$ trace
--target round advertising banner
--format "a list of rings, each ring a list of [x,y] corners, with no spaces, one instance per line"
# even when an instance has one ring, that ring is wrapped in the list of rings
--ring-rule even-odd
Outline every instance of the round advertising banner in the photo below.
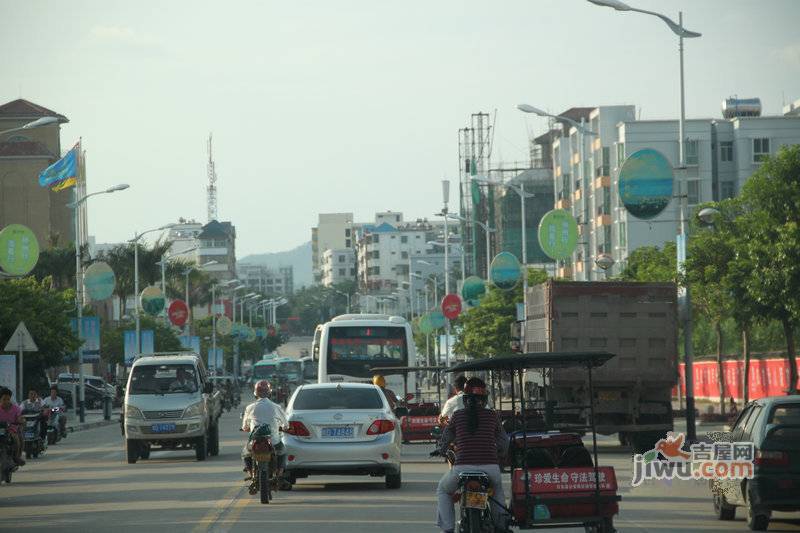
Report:
[[[464,281],[461,292],[463,300],[473,307],[477,305],[477,303],[472,303],[478,301],[486,292],[486,285],[483,279],[476,276],[469,276]]]
[[[216,319],[216,327],[217,333],[224,336],[229,335],[232,331],[232,321],[226,316],[222,316]]]
[[[577,223],[571,213],[564,209],[556,209],[550,211],[543,216],[540,222],[538,230],[538,238],[540,246],[545,254],[549,257],[556,260],[570,258],[577,244],[578,232]]]
[[[663,154],[656,150],[647,148],[635,152],[626,158],[620,169],[618,188],[621,202],[629,213],[640,219],[647,220],[654,218],[664,210],[672,199],[674,179],[672,166]]]
[[[175,300],[170,305],[168,309],[168,316],[171,323],[176,326],[181,327],[185,325],[188,319],[189,311],[186,303],[182,300]]]
[[[462,308],[461,300],[457,294],[448,294],[443,299],[441,303],[441,308],[443,313],[446,318],[452,320],[456,318],[461,314]]]
[[[90,298],[95,301],[100,301],[105,300],[111,297],[115,288],[116,281],[114,272],[108,264],[104,262],[97,262],[90,265],[86,270],[84,274],[84,287]]]
[[[430,321],[430,316],[426,313],[420,317],[419,324],[419,330],[424,334],[430,334],[434,329]]]
[[[522,271],[521,265],[516,256],[509,252],[501,252],[493,258],[490,267],[490,278],[493,284],[500,289],[505,290],[513,289],[517,284],[520,278]]]
[[[141,292],[140,300],[142,309],[148,314],[156,317],[165,308],[165,299],[160,288],[156,286],[148,286]]]
[[[444,327],[446,323],[446,319],[444,314],[439,311],[433,311],[429,313],[429,321],[433,329],[439,329]]]
[[[0,231],[0,269],[11,276],[20,276],[28,274],[37,264],[39,256],[39,245],[36,237],[32,230],[22,224],[10,224]]]

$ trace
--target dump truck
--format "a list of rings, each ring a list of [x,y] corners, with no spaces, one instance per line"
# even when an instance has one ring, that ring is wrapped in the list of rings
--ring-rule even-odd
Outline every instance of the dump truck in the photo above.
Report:
[[[528,352],[608,351],[617,355],[607,363],[593,372],[595,418],[598,433],[606,435],[618,434],[621,444],[631,444],[637,452],[648,450],[673,427],[671,392],[678,379],[677,358],[678,324],[677,307],[677,286],[671,283],[627,282],[576,282],[551,280],[528,288],[525,300],[527,314],[524,329],[524,349]],[[545,372],[537,389],[554,425],[588,422],[588,385],[586,372],[579,369],[555,368]]]

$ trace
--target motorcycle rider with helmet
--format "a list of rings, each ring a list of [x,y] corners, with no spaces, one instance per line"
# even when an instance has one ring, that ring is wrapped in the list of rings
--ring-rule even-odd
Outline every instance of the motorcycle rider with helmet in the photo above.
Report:
[[[386,381],[383,375],[379,374],[373,375],[373,384],[377,386],[381,389],[389,404],[391,410],[394,412],[397,406],[398,402],[397,397],[394,392],[386,387]]]
[[[437,488],[438,505],[437,510],[437,524],[445,533],[452,533],[455,528],[455,510],[452,495],[458,488],[460,471],[484,471],[489,477],[494,493],[493,499],[499,502],[505,501],[499,462],[499,457],[504,456],[508,450],[509,440],[503,429],[496,411],[486,408],[488,394],[485,382],[474,377],[467,380],[463,393],[464,408],[455,411],[443,432],[439,445],[441,455],[445,455],[451,443],[456,445],[454,466],[441,479]],[[494,501],[490,504],[496,531],[506,531],[506,515]]]
[[[248,432],[263,424],[268,424],[272,432],[275,451],[278,457],[278,468],[279,474],[285,469],[286,457],[284,453],[284,448],[278,433],[279,428],[286,425],[286,416],[282,408],[277,404],[271,401],[269,397],[272,391],[270,382],[266,380],[259,380],[254,387],[254,394],[256,400],[247,406],[244,412],[241,430]],[[252,459],[246,441],[242,453],[245,472],[252,472]]]

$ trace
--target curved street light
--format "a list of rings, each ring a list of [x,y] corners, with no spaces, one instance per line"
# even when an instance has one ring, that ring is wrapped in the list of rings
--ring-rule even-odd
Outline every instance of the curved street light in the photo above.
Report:
[[[20,127],[14,128],[8,130],[0,131],[0,135],[14,132],[24,130],[37,128],[60,122],[57,117],[49,116],[47,117],[42,117],[31,122],[27,123]]]

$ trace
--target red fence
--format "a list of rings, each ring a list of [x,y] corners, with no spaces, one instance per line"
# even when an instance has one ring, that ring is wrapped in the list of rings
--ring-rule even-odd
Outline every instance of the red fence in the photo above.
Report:
[[[755,399],[767,396],[785,395],[789,384],[789,368],[787,359],[767,359],[757,360],[753,359],[750,363],[749,374],[749,399]],[[702,361],[694,363],[693,368],[695,399],[711,399],[718,400],[720,392],[717,361]],[[743,399],[743,393],[744,361],[723,361],[723,371],[725,383],[725,395],[739,400]],[[685,363],[680,363],[679,367],[681,394],[685,395]],[[800,360],[798,360],[798,372],[800,375]],[[672,393],[677,397],[677,387]]]

